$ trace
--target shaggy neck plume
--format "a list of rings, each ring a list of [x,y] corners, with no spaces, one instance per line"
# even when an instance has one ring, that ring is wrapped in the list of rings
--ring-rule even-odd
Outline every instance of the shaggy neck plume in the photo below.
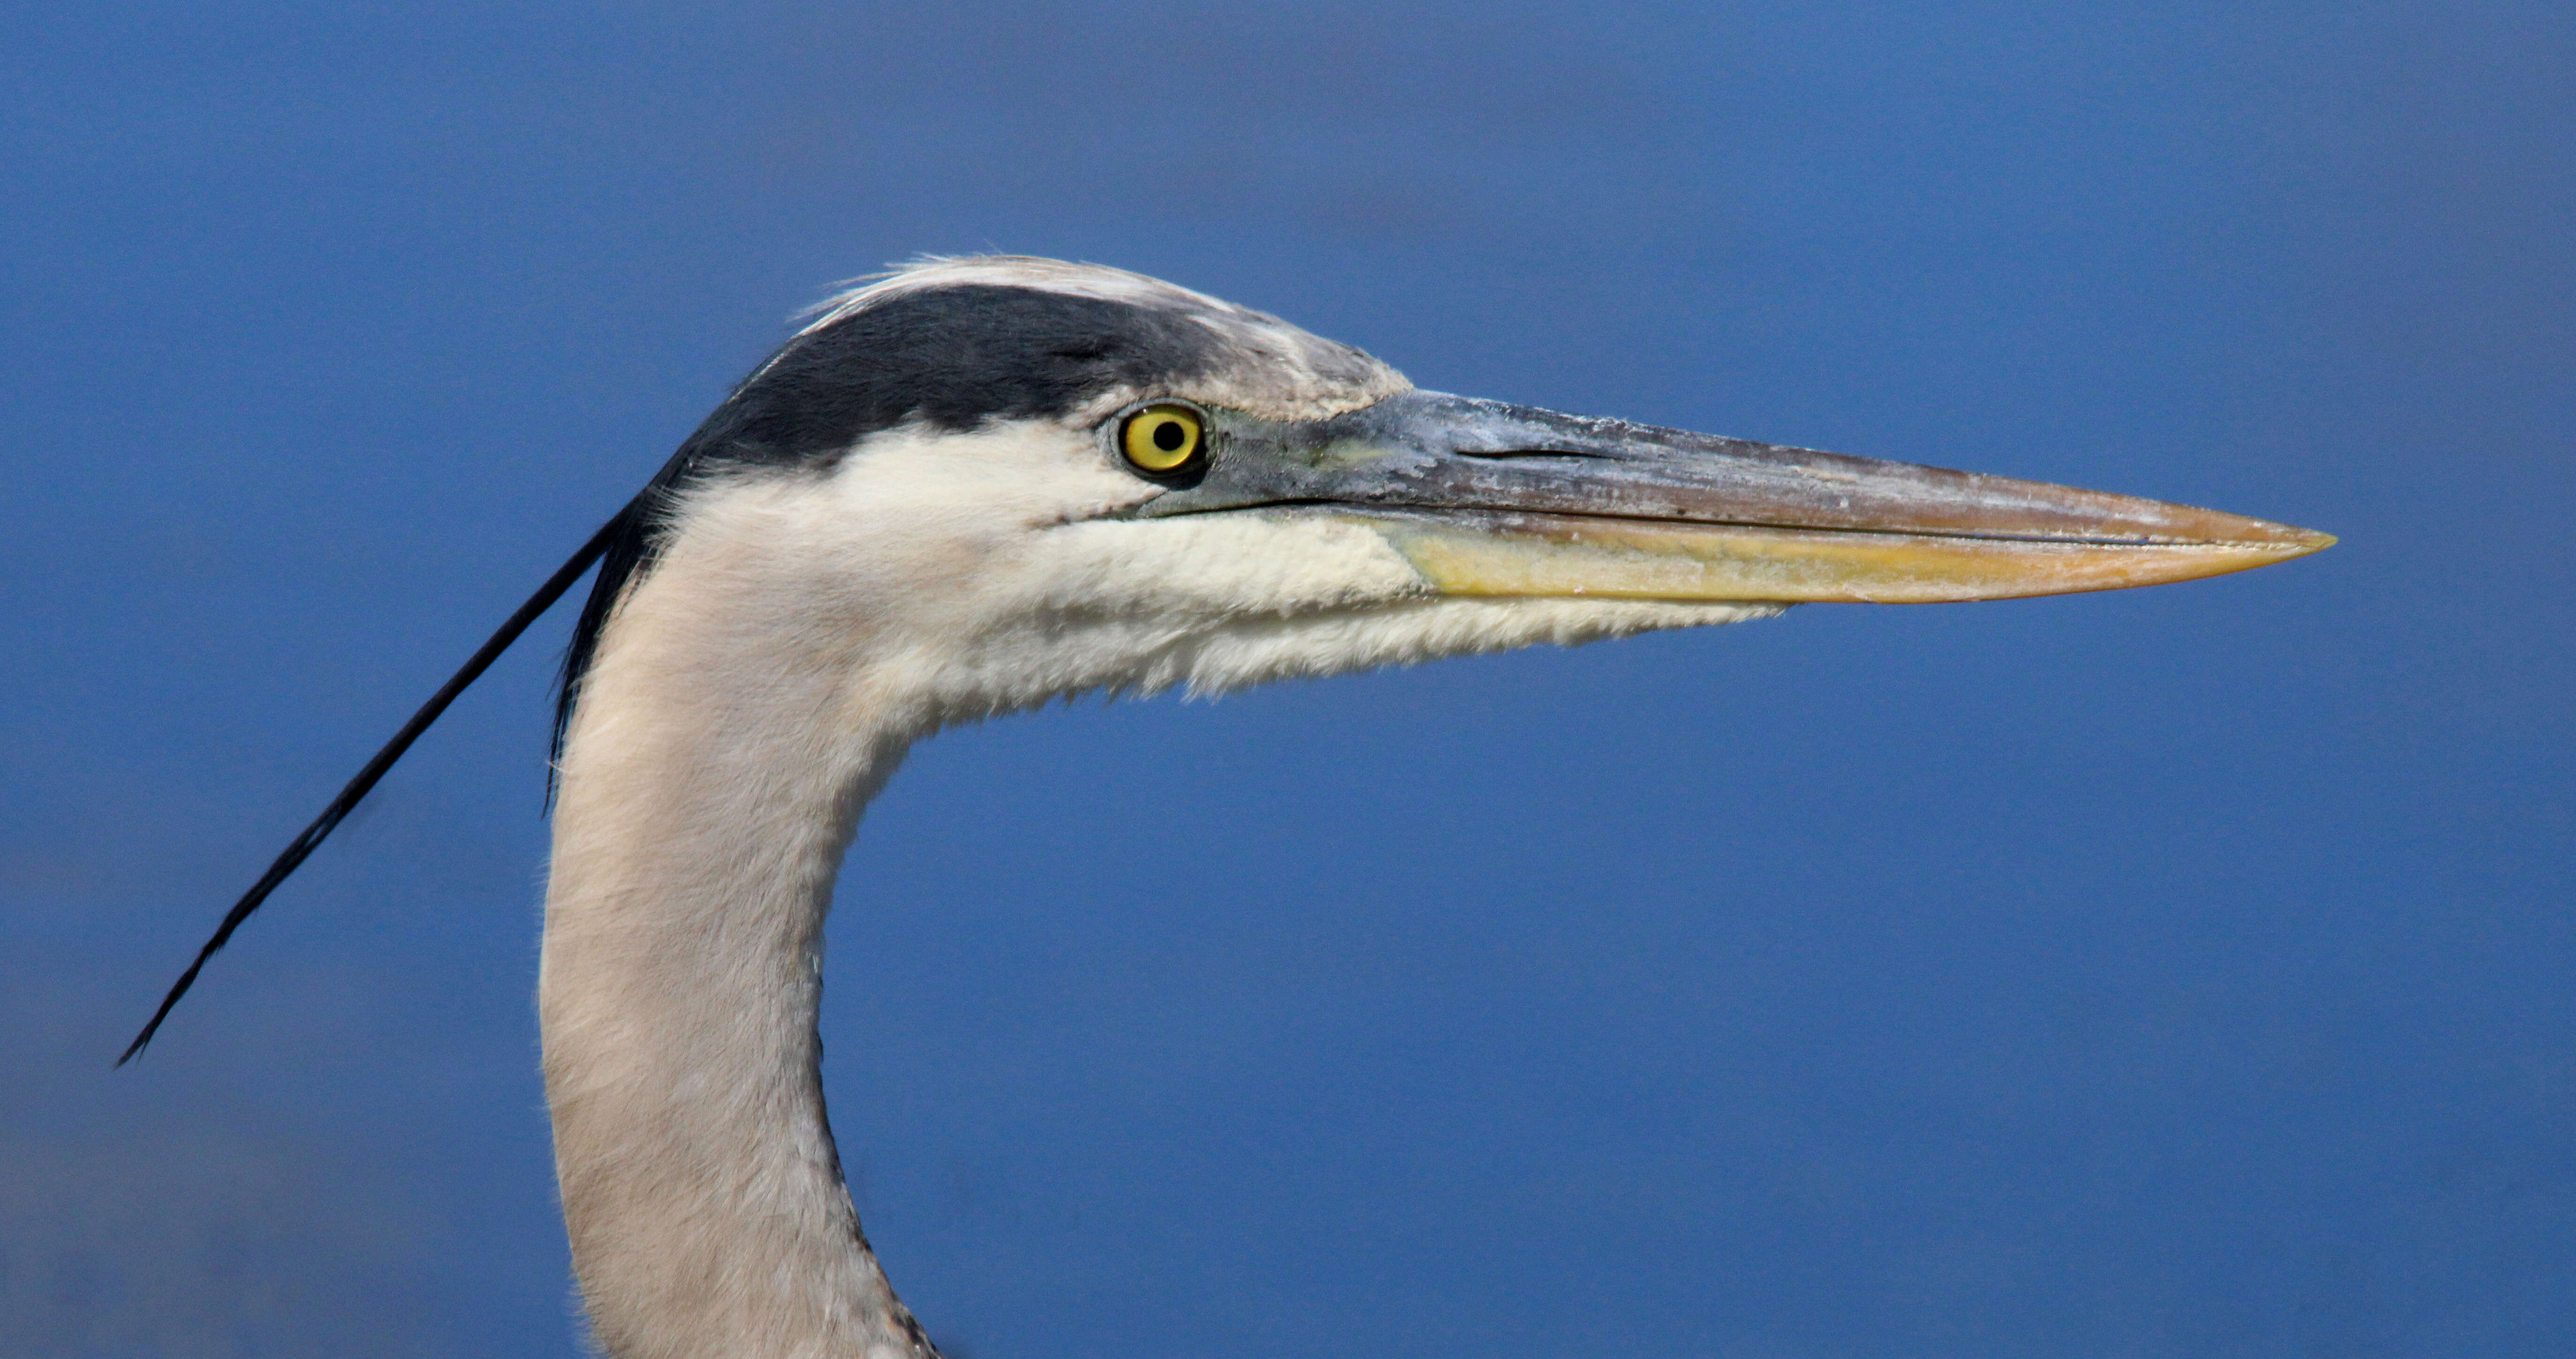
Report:
[[[889,1285],[861,1232],[824,1114],[817,1035],[822,928],[838,866],[860,808],[891,772],[920,726],[852,698],[845,667],[803,654],[704,582],[667,568],[640,582],[604,638],[564,750],[547,905],[540,997],[546,1083],[572,1255],[596,1341],[614,1359],[925,1359],[935,1353]]]

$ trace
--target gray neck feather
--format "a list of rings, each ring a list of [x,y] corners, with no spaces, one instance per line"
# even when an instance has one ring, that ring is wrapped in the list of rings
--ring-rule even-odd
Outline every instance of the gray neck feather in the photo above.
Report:
[[[854,711],[839,668],[762,647],[664,571],[631,594],[592,668],[565,751],[547,901],[540,997],[546,1083],[572,1255],[596,1341],[614,1359],[820,1359],[824,1356],[918,1359],[934,1353],[886,1280],[861,1232],[824,1115],[817,1035],[822,929],[838,867],[861,807],[891,773],[920,723]]]

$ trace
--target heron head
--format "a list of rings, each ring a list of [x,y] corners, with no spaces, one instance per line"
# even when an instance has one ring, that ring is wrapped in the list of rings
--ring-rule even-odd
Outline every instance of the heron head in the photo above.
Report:
[[[838,758],[900,745],[934,727],[1090,690],[1223,689],[1278,678],[1767,616],[1798,602],[1948,602],[2119,588],[2236,572],[2322,550],[2330,536],[2235,515],[2071,488],[1722,438],[1421,391],[1376,359],[1264,315],[1124,271],[1024,257],[926,260],[843,294],[731,393],[637,498],[574,556],[414,716],[233,907],[119,1062],[140,1052],[206,962],[466,686],[596,561],[599,572],[567,657],[556,739],[567,789],[584,759],[666,770],[656,753],[723,765],[891,770],[891,761]],[[827,793],[846,807],[863,791],[855,773]]]
[[[2330,537],[2235,515],[2064,487],[1762,444],[1421,391],[1377,359],[1261,314],[1125,271],[1020,257],[926,261],[838,297],[716,411],[674,459],[604,570],[574,650],[576,678],[622,605],[660,588],[687,593],[676,607],[724,635],[789,641],[810,669],[863,671],[920,697],[942,715],[990,713],[1090,689],[1221,688],[1465,653],[1762,617],[1799,601],[1940,602],[2109,589],[2233,572],[2318,551]]]

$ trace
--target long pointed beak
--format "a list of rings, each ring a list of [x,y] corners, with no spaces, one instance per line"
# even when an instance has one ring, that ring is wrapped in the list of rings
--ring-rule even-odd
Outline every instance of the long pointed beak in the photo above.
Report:
[[[2158,584],[2240,571],[2314,553],[2336,541],[2329,535],[2227,513],[2061,486],[1771,445],[1417,391],[1329,420],[1288,423],[1217,414],[1208,464],[1199,482],[1153,501],[1139,513],[1161,515],[1272,506],[1357,520],[1381,532],[1436,590],[1459,595],[1751,601],[1920,603],[2023,597]]]

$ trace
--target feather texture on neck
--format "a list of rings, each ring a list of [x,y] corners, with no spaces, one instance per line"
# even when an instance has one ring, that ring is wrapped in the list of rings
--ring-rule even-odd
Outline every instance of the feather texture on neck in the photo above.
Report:
[[[722,564],[679,558],[640,583],[608,634],[566,746],[548,896],[540,1004],[559,1179],[577,1269],[596,1341],[616,1359],[741,1356],[745,1359],[917,1359],[933,1353],[870,1253],[841,1174],[820,1091],[818,1021],[823,918],[860,805],[890,774],[920,726],[897,703],[854,714],[842,669],[799,651],[812,638],[763,626],[755,600],[729,598]]]

